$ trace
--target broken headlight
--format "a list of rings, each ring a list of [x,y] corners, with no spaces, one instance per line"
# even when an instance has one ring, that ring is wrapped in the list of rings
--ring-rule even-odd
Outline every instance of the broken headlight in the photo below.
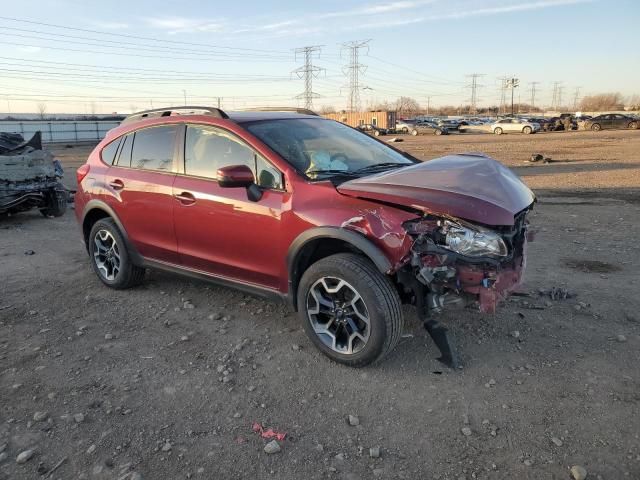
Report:
[[[508,250],[506,244],[499,234],[493,231],[479,227],[469,225],[465,226],[446,220],[440,224],[440,240],[445,247],[459,254],[472,257],[481,257],[485,256],[496,257],[503,257],[508,255]]]

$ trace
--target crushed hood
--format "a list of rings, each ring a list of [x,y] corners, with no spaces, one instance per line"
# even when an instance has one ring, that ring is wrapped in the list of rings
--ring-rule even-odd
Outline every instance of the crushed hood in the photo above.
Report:
[[[533,192],[509,169],[494,159],[478,154],[459,154],[446,156],[406,167],[348,181],[338,186],[336,190],[345,195],[411,207],[429,213],[451,216],[488,225],[514,225],[514,215],[531,205],[535,199]]]

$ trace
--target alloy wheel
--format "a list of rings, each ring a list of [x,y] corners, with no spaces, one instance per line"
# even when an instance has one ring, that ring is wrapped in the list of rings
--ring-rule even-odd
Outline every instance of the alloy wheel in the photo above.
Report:
[[[370,335],[370,320],[367,308],[361,296],[353,286],[344,280],[336,277],[322,277],[314,283],[308,291],[306,305],[308,318],[313,329],[320,340],[333,351],[342,354],[351,355],[360,352],[368,342]]]
[[[119,249],[115,239],[111,233],[105,229],[101,229],[96,234],[93,240],[95,249],[94,252],[94,261],[99,272],[107,281],[114,281],[119,272],[121,263]]]

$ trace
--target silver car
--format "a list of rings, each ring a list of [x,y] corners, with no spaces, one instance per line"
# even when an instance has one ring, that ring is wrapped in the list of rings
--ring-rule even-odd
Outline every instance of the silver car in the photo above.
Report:
[[[491,124],[491,131],[495,134],[499,135],[505,133],[515,132],[527,134],[535,133],[541,130],[540,124],[535,122],[531,122],[527,120],[518,118],[506,118],[497,121]]]

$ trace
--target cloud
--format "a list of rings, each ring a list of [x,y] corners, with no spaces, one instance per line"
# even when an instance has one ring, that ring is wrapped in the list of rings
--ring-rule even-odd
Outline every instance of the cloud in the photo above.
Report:
[[[36,46],[20,46],[16,48],[21,52],[28,53],[36,53],[40,52],[43,48]]]
[[[155,28],[166,30],[171,34],[196,31],[201,32],[216,32],[224,30],[224,22],[220,21],[205,20],[182,17],[152,17],[147,19],[146,20],[147,24]]]
[[[423,19],[431,21],[435,20],[458,19],[473,16],[491,15],[514,12],[532,10],[571,5],[588,3],[593,0],[544,0],[542,1],[532,2],[521,4],[482,8],[473,10],[466,10],[428,16]]]

